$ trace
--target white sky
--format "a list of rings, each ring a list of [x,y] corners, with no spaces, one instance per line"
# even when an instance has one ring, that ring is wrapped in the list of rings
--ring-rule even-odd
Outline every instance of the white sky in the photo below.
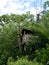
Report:
[[[28,12],[26,11],[30,11],[32,14],[36,15],[36,10],[34,6],[34,5],[37,4],[35,5],[40,4],[40,3],[37,2],[40,1],[39,2],[42,1],[36,0],[0,0],[0,15],[13,13],[14,14],[22,14]],[[41,7],[39,6],[37,6],[37,7],[40,13],[41,10]],[[47,0],[43,0],[42,3],[45,1]],[[35,3],[36,4],[34,4],[34,3]]]

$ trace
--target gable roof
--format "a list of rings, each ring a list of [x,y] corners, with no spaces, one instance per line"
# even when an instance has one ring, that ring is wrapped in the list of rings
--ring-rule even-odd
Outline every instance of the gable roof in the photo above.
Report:
[[[36,31],[32,31],[27,29],[22,29],[21,34],[23,35],[25,34],[23,33],[28,34],[36,35],[38,33]]]

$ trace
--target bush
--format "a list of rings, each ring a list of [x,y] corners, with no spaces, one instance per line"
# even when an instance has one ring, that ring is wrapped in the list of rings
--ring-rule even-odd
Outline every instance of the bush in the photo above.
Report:
[[[32,62],[27,60],[28,59],[20,59],[16,61],[15,62],[11,61],[8,60],[7,65],[42,65],[42,64],[35,61]]]
[[[36,60],[39,62],[43,63],[45,65],[49,62],[49,44],[47,44],[46,47],[46,49],[42,48],[41,50],[36,50],[36,54],[35,52],[36,56]]]

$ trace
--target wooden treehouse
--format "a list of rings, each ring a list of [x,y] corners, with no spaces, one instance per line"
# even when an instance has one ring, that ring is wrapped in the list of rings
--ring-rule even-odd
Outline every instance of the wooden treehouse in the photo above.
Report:
[[[26,29],[22,29],[20,33],[19,34],[18,39],[18,43],[19,43],[17,47],[18,48],[21,50],[21,49],[26,50],[25,46],[28,45],[29,40],[29,36],[33,36],[31,35],[36,36],[37,32]]]

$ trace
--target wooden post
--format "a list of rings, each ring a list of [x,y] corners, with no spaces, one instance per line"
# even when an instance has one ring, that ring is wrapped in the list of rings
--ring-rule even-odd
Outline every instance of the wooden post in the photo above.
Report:
[[[37,14],[37,24],[39,21],[39,14]]]

